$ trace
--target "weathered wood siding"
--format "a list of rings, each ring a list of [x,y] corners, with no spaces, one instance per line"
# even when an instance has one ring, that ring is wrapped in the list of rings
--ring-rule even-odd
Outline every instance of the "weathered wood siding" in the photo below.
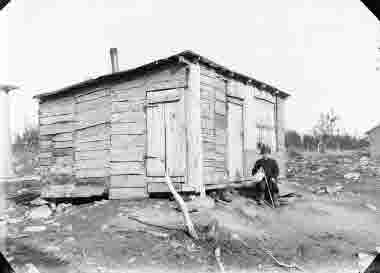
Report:
[[[89,178],[99,181],[99,178],[109,178],[110,150],[110,131],[111,109],[111,96],[110,89],[106,87],[99,87],[88,90],[83,90],[75,95],[75,118],[76,124],[73,138],[75,154],[74,161],[74,170],[76,178],[80,181]]]
[[[165,101],[173,101],[178,99],[186,84],[186,69],[182,66],[164,69],[137,77],[128,81],[123,81],[111,86],[111,94],[112,100],[110,137],[111,141],[110,162],[110,198],[116,199],[144,197],[156,186],[148,186],[151,184],[165,182],[161,180],[163,174],[161,169],[157,170],[160,177],[147,179],[147,165],[155,164],[160,167],[159,162],[152,162],[148,152],[148,145],[150,149],[166,149],[164,143],[154,143],[148,144],[148,137],[147,123],[151,123],[158,130],[162,130],[162,128],[156,119],[159,118],[159,113],[156,113],[147,115],[149,105]],[[173,92],[159,92],[159,90],[173,90]],[[160,139],[158,134],[156,141]],[[154,130],[148,131],[152,134]],[[153,136],[149,139],[154,140]]]
[[[203,159],[203,179],[205,184],[209,184],[222,183],[227,177],[226,147],[227,141],[227,125],[226,102],[226,81],[215,72],[201,65],[200,73],[201,105],[201,124]]]
[[[178,64],[160,68],[152,72],[118,79],[105,85],[74,91],[64,97],[51,98],[40,103],[39,119],[40,123],[40,166],[45,167],[61,164],[71,167],[78,183],[87,184],[97,183],[109,189],[110,199],[144,197],[150,192],[158,192],[167,191],[164,176],[165,168],[169,167],[173,181],[179,190],[190,190],[203,191],[203,185],[220,184],[230,181],[235,181],[250,175],[254,163],[258,157],[257,143],[264,139],[272,148],[273,154],[278,160],[284,154],[285,110],[285,101],[228,77],[222,76],[214,70],[198,64],[183,65]],[[260,128],[268,129],[269,133],[264,136]]]
[[[368,133],[368,137],[370,144],[369,148],[370,154],[370,156],[377,159],[380,158],[380,127],[378,127],[373,129]]]
[[[228,77],[223,77],[212,69],[201,65],[201,110],[202,132],[203,166],[203,178],[205,184],[218,184],[230,181],[235,181],[250,175],[255,162],[260,156],[256,145],[261,141],[270,146],[272,151],[272,156],[278,160],[281,170],[281,175],[284,176],[286,159],[284,150],[285,130],[285,100],[277,98],[277,112],[275,109],[276,97],[268,92],[259,90],[251,85],[247,85]],[[236,108],[234,112],[228,108]],[[242,108],[234,107],[240,104]],[[238,144],[233,139],[239,140]]]
[[[40,143],[39,164],[42,169],[51,167],[56,164],[58,164],[67,168],[73,168],[74,153],[73,152],[73,140],[72,135],[75,128],[75,123],[74,110],[75,102],[73,97],[65,97],[50,101],[40,103],[39,112],[40,136]]]

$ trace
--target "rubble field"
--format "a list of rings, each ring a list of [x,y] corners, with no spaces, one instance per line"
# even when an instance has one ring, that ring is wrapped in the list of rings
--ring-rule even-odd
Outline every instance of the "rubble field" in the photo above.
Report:
[[[79,204],[49,202],[38,197],[38,187],[8,187],[10,199],[5,217],[8,223],[7,257],[17,272],[33,272],[33,268],[42,273],[49,272],[222,272],[215,256],[215,249],[220,248],[220,258],[226,272],[287,272],[301,270],[305,272],[360,272],[357,255],[360,252],[374,251],[380,244],[379,189],[380,165],[359,151],[348,152],[319,154],[305,153],[291,158],[288,163],[288,177],[279,184],[283,205],[275,209],[268,206],[258,206],[255,201],[240,194],[235,190],[228,195],[232,202],[220,202],[210,197],[203,199],[196,197],[187,198],[190,214],[200,238],[196,241],[186,234],[182,215],[175,201],[167,199],[150,199],[125,201],[105,200],[89,200],[85,203]]]

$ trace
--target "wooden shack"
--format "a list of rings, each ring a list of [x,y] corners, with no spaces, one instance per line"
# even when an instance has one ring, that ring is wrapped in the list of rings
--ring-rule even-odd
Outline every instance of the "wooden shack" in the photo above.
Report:
[[[369,148],[370,156],[373,158],[380,158],[380,124],[378,124],[366,132],[370,144]]]
[[[104,188],[111,199],[144,197],[152,193],[169,191],[163,177],[168,168],[177,191],[192,191],[199,192],[206,188],[224,187],[230,183],[238,183],[250,176],[253,165],[258,156],[258,144],[266,144],[272,149],[272,156],[283,162],[284,151],[285,105],[288,94],[258,80],[233,71],[191,51],[186,51],[179,54],[144,65],[137,68],[105,75],[55,91],[38,95],[39,103],[40,149],[39,163],[42,169],[61,164],[71,167],[77,186],[85,185]]]

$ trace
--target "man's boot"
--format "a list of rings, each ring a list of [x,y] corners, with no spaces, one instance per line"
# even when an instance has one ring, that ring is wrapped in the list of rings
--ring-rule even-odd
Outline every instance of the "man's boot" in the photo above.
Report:
[[[275,207],[279,207],[280,206],[279,199],[279,194],[275,193],[272,193],[273,202]]]
[[[265,193],[259,193],[257,202],[259,206],[260,205],[263,205],[265,201]]]

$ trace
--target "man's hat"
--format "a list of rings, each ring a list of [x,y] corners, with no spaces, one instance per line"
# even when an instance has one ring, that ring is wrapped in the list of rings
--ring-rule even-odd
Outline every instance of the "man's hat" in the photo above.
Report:
[[[260,155],[266,154],[270,154],[271,151],[269,147],[265,145],[262,145],[261,149],[260,150]]]

